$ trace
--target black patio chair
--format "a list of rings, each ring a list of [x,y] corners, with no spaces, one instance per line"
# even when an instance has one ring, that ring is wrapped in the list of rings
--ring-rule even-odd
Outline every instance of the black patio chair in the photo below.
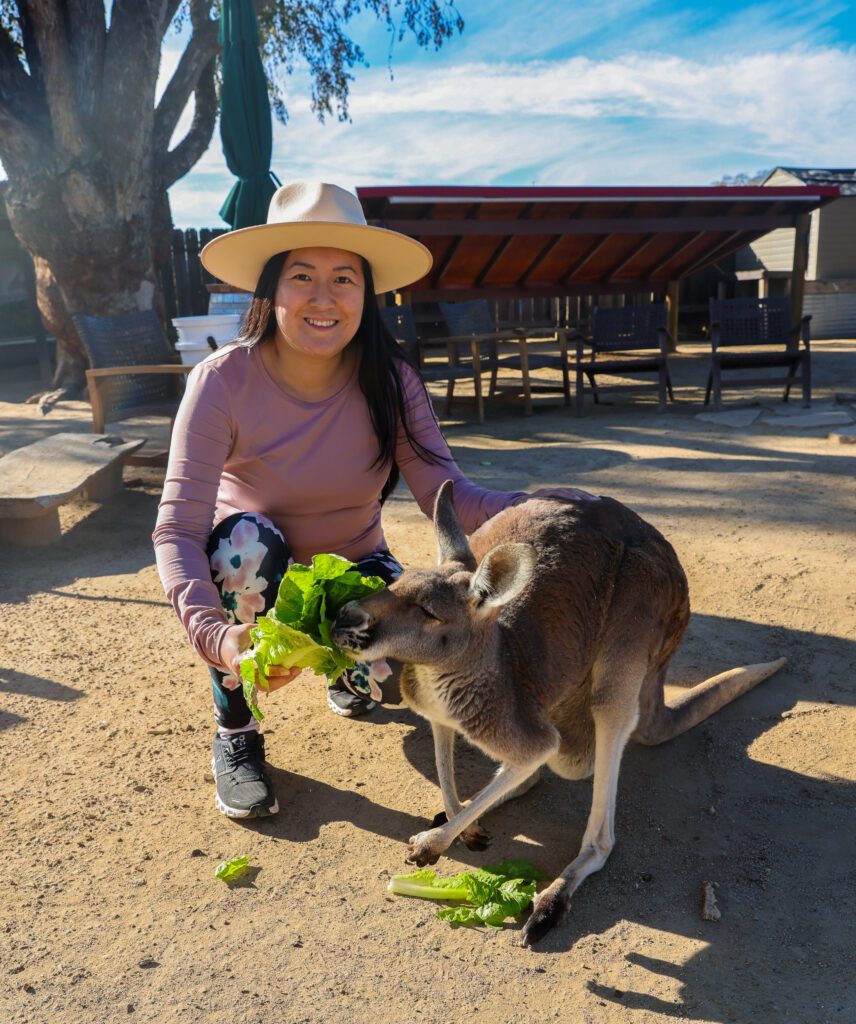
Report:
[[[427,340],[419,338],[412,307],[408,305],[382,307],[381,316],[390,332],[403,348],[410,361],[417,369],[424,382],[447,381],[445,412],[448,416],[454,393],[455,381],[470,378],[473,382],[478,423],[484,423],[483,395],[481,378],[482,368],[477,342],[468,343],[466,352],[462,352],[459,343],[443,338]]]
[[[601,394],[658,389],[658,411],[666,411],[667,399],[675,401],[668,366],[669,335],[667,328],[667,308],[665,303],[653,303],[645,305],[609,308],[595,307],[592,316],[592,333],[588,342],[589,354],[585,355],[586,341],[580,334],[576,339],[576,415],[583,415],[586,378],[594,401],[598,405]],[[624,376],[651,373],[657,375],[653,381],[641,383],[616,383],[605,387],[596,383],[597,375]]]
[[[712,392],[714,408],[721,408],[723,389],[730,388],[784,385],[783,401],[787,403],[792,384],[801,384],[804,407],[811,405],[810,316],[803,316],[799,324],[793,326],[790,299],[786,297],[710,300],[711,366],[706,386],[705,405],[709,403]],[[785,367],[787,376],[758,377],[736,376],[723,377],[723,371]],[[739,347],[763,349],[759,351],[733,351]]]
[[[498,374],[500,369],[516,370],[520,373],[525,415],[532,415],[532,391],[563,392],[565,404],[570,404],[570,386],[567,333],[563,328],[542,326],[530,327],[524,325],[498,328],[492,317],[486,300],[473,300],[462,302],[441,302],[440,307],[453,340],[474,340],[488,349],[482,366],[491,370],[489,397],[493,397],[498,388]],[[561,384],[545,380],[532,380],[530,371],[546,368],[557,369],[562,372]],[[530,350],[531,343],[554,341],[558,348],[558,354]],[[503,354],[499,347],[503,342],[516,344],[516,354]]]
[[[137,453],[128,458],[128,463],[162,466],[166,464],[173,421],[181,399],[186,375],[193,367],[179,364],[155,311],[149,310],[111,316],[76,315],[73,319],[90,364],[86,372],[95,433],[116,432],[115,424],[144,417],[159,417],[168,420],[164,430],[153,430],[149,424],[132,424],[130,428],[135,436],[146,437],[147,444]]]

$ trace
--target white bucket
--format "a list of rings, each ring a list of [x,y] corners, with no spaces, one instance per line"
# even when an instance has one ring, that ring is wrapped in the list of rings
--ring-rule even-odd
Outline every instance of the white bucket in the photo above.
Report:
[[[173,323],[178,333],[176,348],[184,365],[195,365],[211,353],[212,347],[208,340],[212,337],[217,347],[232,341],[237,334],[242,318],[241,314],[222,314],[173,318]]]

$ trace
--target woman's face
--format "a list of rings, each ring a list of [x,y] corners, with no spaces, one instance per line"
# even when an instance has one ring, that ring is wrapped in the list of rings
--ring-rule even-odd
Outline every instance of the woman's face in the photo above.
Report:
[[[294,249],[289,253],[278,282],[275,299],[275,313],[279,334],[290,349],[312,359],[327,360],[337,357],[355,336],[362,318],[365,284],[362,259],[349,251],[323,247]]]

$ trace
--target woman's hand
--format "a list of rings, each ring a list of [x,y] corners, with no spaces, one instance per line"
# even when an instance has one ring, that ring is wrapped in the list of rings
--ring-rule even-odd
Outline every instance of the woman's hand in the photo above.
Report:
[[[590,493],[582,489],[566,487],[550,487],[546,488],[541,488],[529,494],[529,498],[555,498],[574,501],[596,501],[600,500],[599,496]]]
[[[250,634],[253,628],[253,623],[228,626],[220,647],[221,670],[226,673],[223,683],[224,688],[231,690],[238,689],[241,685],[241,675],[240,666],[241,656],[250,645]],[[286,685],[300,674],[300,669],[271,666],[265,678],[268,684],[267,689],[273,691]]]

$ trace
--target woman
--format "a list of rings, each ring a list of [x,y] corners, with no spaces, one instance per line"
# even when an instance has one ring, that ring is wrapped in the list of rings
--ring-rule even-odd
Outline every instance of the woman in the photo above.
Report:
[[[238,342],[211,355],[190,374],[176,423],[154,540],[160,577],[195,649],[210,667],[217,727],[213,760],[219,811],[231,817],[247,818],[274,814],[279,808],[264,767],[264,742],[241,691],[239,663],[256,617],[272,607],[289,558],[307,564],[315,553],[335,553],[356,562],[362,571],[392,581],[403,571],[386,546],[380,522],[381,502],[401,473],[427,516],[440,483],[452,478],[456,511],[468,534],[504,507],[528,499],[526,492],[493,492],[469,483],[452,460],[421,380],[383,326],[374,295],[418,281],[431,267],[430,253],[418,242],[395,232],[367,226],[357,197],[331,184],[299,183],[281,187],[272,199],[267,224],[222,235],[203,249],[202,262],[217,277],[255,293]],[[380,693],[369,666],[359,666],[328,689],[328,703],[335,713],[350,717],[372,710]],[[273,667],[268,680],[271,691],[291,682],[298,671]]]

